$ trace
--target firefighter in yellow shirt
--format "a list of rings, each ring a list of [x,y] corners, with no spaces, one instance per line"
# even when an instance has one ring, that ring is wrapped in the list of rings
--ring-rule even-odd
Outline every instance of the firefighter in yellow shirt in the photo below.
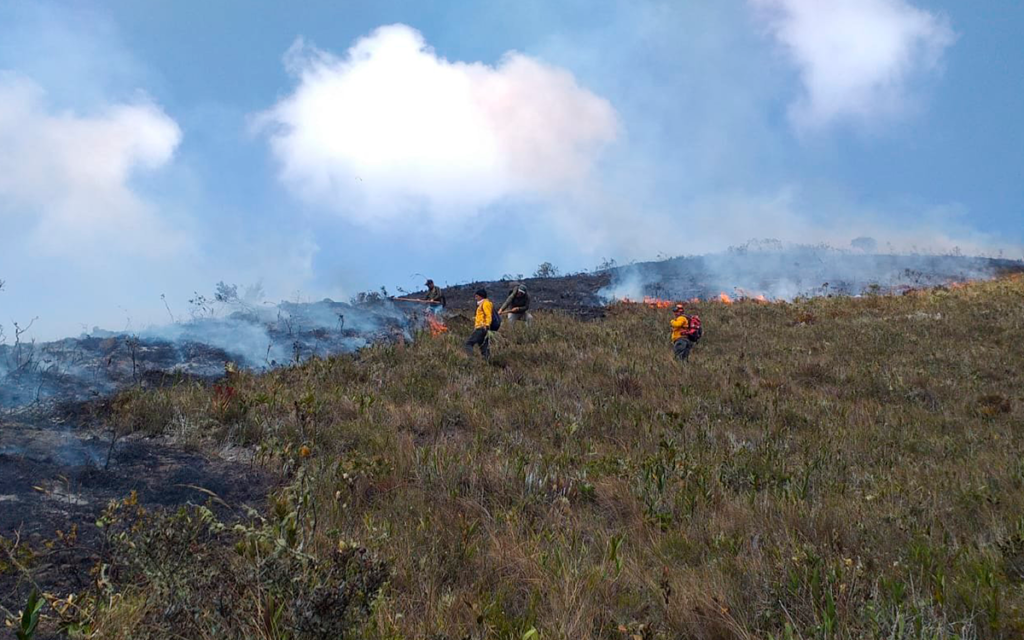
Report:
[[[472,355],[474,347],[479,345],[481,354],[485,359],[489,359],[490,354],[489,343],[489,331],[491,330],[494,313],[493,303],[488,299],[488,295],[485,289],[480,289],[475,294],[477,305],[474,330],[464,346],[468,354]]]
[[[671,338],[673,345],[675,358],[684,362],[688,357],[693,345],[700,336],[699,319],[691,323],[691,318],[685,314],[685,306],[681,303],[677,303],[673,311],[674,317],[671,323]]]

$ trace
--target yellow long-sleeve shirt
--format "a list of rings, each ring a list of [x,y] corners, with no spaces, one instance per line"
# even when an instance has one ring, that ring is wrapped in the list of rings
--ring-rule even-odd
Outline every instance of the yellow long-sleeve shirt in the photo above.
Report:
[[[493,303],[488,299],[484,299],[478,304],[475,319],[475,329],[485,328],[489,329],[492,321],[493,307]]]
[[[686,336],[689,325],[688,318],[684,315],[680,315],[672,320],[671,323],[672,330],[671,337],[672,343]]]

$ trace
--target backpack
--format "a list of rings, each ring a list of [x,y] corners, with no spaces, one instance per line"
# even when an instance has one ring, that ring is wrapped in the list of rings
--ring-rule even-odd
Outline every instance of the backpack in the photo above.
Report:
[[[489,331],[499,331],[501,324],[501,317],[499,313],[492,307],[491,316],[492,314],[491,322],[489,327]]]
[[[703,333],[700,317],[696,315],[686,316],[688,321],[688,329],[686,335],[687,338],[694,343],[698,342],[701,338]]]

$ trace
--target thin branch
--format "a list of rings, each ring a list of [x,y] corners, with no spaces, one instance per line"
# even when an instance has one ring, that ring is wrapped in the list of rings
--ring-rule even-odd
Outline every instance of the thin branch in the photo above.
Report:
[[[167,302],[165,294],[161,294],[160,297],[163,302],[168,313],[170,317],[172,324],[176,324],[176,319],[171,311]]]
[[[38,317],[34,317],[25,328],[20,328],[17,322],[12,322],[17,329],[17,332],[19,336],[30,330],[33,325],[35,321],[39,319]]]

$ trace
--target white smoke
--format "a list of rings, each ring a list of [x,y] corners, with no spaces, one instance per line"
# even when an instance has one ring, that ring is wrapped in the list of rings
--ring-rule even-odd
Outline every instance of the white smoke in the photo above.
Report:
[[[785,49],[799,69],[805,93],[791,108],[790,115],[796,127],[814,129],[842,119],[862,121],[901,114],[912,100],[912,86],[916,80],[935,71],[943,53],[957,39],[945,16],[917,8],[903,0],[749,0],[766,22],[769,32]]]
[[[800,296],[841,295],[858,295],[868,292],[900,293],[912,289],[994,277],[1004,270],[1020,270],[1024,265],[1019,261],[969,257],[953,254],[896,254],[867,250],[862,246],[835,248],[825,245],[802,245],[772,240],[754,240],[723,252],[630,265],[612,270],[610,284],[597,294],[606,301],[624,299],[639,300],[646,296],[684,300],[691,298],[715,298],[722,292],[734,297],[756,297],[761,295],[774,300],[791,300]]]
[[[212,379],[223,375],[226,362],[261,370],[315,358],[356,351],[374,342],[412,339],[425,322],[421,309],[402,307],[385,298],[375,298],[358,304],[329,301],[269,304],[258,301],[258,286],[239,296],[236,287],[219,284],[216,296],[199,303],[191,320],[150,327],[137,331],[107,331],[97,327],[77,337],[48,342],[24,341],[16,345],[0,341],[0,409],[18,407],[49,398],[79,400],[137,383],[147,374],[186,374]]]
[[[585,183],[602,147],[617,137],[617,115],[609,102],[579,86],[570,72],[516,52],[507,53],[496,66],[445,60],[426,44],[420,32],[401,24],[377,29],[339,57],[297,40],[285,58],[288,68],[298,79],[296,90],[258,118],[258,126],[269,131],[271,147],[281,166],[280,177],[290,190],[308,202],[321,205],[359,223],[374,224],[421,218],[437,223],[460,222],[507,198],[544,198],[573,190]]]

